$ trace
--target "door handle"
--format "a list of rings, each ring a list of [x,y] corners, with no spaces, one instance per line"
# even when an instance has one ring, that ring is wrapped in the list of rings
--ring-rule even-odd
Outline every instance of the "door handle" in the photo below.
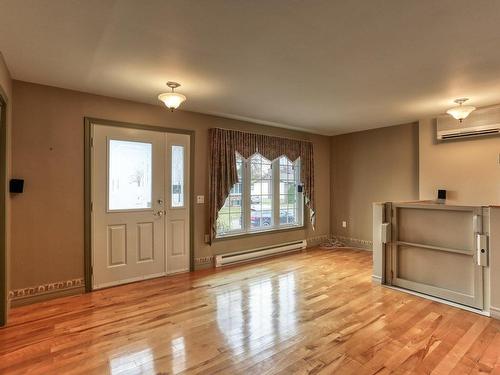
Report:
[[[161,217],[165,215],[166,215],[166,211],[164,210],[157,210],[159,211],[152,213],[156,216]]]

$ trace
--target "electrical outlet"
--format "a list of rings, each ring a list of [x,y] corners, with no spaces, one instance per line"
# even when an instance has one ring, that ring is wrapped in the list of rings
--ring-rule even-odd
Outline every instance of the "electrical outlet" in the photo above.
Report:
[[[343,228],[347,228],[347,221],[342,221],[342,226]]]
[[[210,243],[210,235],[208,234],[206,234],[205,233],[204,238],[206,244]]]
[[[197,204],[204,204],[204,195],[198,195],[197,198]]]

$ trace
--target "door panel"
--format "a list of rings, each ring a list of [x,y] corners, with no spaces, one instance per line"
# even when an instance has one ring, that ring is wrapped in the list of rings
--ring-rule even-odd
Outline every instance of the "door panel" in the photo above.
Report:
[[[147,223],[139,223],[137,228],[138,230],[138,261],[152,261],[154,258],[154,225],[152,221]]]
[[[186,224],[184,220],[174,220],[170,222],[171,229],[170,234],[171,232],[171,254],[174,256],[184,255],[186,250],[184,241],[185,233],[185,228]]]
[[[189,207],[190,203],[189,184],[190,177],[188,171],[190,152],[190,139],[188,135],[167,133],[166,138],[167,142],[167,164],[171,169],[171,173],[168,178],[166,195],[167,199],[167,272],[172,273],[183,272],[189,270],[190,249],[189,238]]]
[[[108,227],[108,245],[107,250],[109,262],[108,261],[108,266],[126,265],[126,225],[112,225]]]
[[[166,274],[165,253],[165,209],[164,205],[165,195],[165,134],[160,132],[110,126],[93,125],[92,170],[92,245],[93,285],[94,289]]]
[[[465,207],[461,208],[432,205],[417,207],[401,204],[393,204],[392,221],[392,240],[390,255],[387,259],[390,265],[391,284],[476,308],[483,309],[483,272],[482,267],[476,264],[474,239],[477,232],[481,232],[481,228],[475,228],[475,223],[481,223],[481,208]]]
[[[436,210],[409,208],[400,208],[398,211],[398,232],[399,240],[404,242],[424,244],[455,249],[471,250],[473,246],[473,211],[467,211],[441,210]]]

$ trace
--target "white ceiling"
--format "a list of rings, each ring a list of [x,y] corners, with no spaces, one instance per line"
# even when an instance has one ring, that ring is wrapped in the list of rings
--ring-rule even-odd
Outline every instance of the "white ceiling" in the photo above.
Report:
[[[12,75],[16,79],[150,103],[158,103],[157,95],[166,90],[165,81],[170,80],[181,82],[180,92],[189,97],[182,109],[301,129],[324,134],[335,134],[402,123],[444,112],[457,97],[471,97],[470,104],[478,106],[500,103],[500,0],[355,0],[343,1],[323,0],[141,0],[0,0],[0,47]]]

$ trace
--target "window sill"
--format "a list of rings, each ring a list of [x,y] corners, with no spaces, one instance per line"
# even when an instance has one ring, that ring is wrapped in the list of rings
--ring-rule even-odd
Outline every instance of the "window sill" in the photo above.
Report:
[[[252,237],[258,235],[272,234],[292,231],[305,229],[305,225],[304,224],[300,225],[294,225],[284,226],[276,228],[272,228],[263,230],[255,231],[244,232],[234,233],[227,234],[215,237],[214,242],[222,241],[227,240],[244,238],[248,237]]]

